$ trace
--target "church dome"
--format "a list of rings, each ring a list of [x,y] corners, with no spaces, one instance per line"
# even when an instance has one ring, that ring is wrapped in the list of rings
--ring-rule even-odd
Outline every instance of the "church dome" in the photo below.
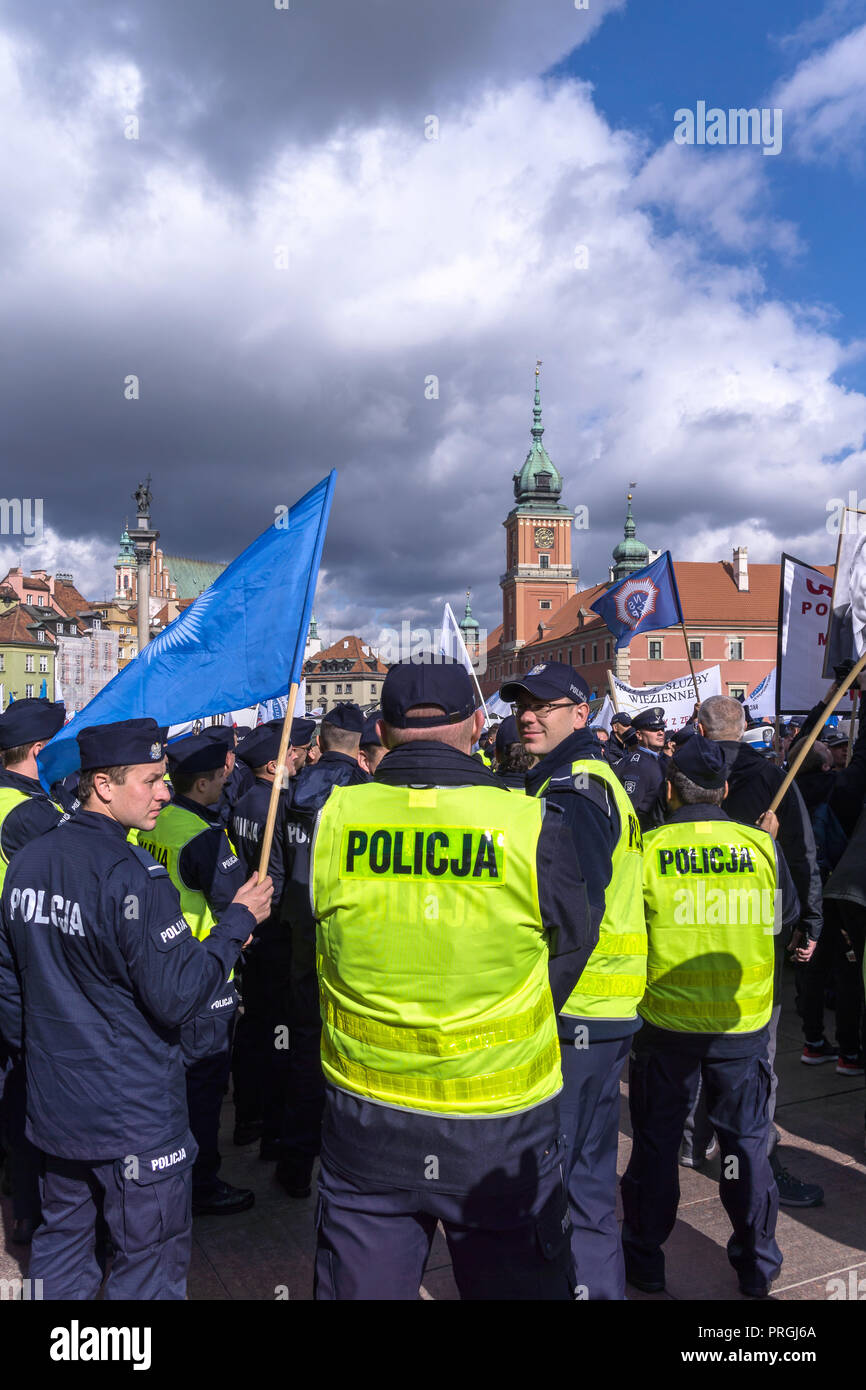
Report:
[[[515,499],[519,503],[549,503],[558,501],[562,491],[563,482],[562,477],[550,458],[542,442],[544,428],[541,422],[542,416],[538,369],[536,369],[536,377],[533,416],[533,424],[531,428],[532,442],[522,469],[513,478]]]
[[[613,573],[615,582],[633,572],[645,568],[649,562],[649,548],[637,539],[635,524],[631,509],[632,494],[628,493],[627,513],[624,530],[624,539],[613,550],[614,569]]]

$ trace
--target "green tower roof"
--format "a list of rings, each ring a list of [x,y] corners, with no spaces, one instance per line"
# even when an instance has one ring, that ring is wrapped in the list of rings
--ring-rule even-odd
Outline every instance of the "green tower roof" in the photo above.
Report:
[[[470,603],[470,590],[467,588],[466,595],[465,615],[458,625],[462,632],[464,637],[464,643],[470,635],[472,641],[477,640],[477,636],[479,631],[479,625],[472,615]]]
[[[632,495],[629,491],[627,498],[627,513],[624,529],[624,540],[613,549],[614,571],[614,581],[617,581],[638,570],[645,568],[649,561],[649,548],[636,538],[636,527],[631,508]]]
[[[536,366],[533,423],[531,430],[532,442],[522,469],[513,476],[515,498],[519,504],[534,503],[548,504],[557,502],[561,494],[563,483],[562,478],[549,456],[542,442],[543,432],[539,379],[539,368]]]
[[[128,532],[128,523],[126,523],[120,541],[120,548],[118,556],[115,562],[115,566],[132,565],[136,565],[134,546],[130,539]]]

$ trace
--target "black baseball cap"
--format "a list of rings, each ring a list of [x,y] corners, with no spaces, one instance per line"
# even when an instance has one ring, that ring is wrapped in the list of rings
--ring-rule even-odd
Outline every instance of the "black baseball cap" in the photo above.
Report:
[[[508,703],[515,701],[522,689],[535,698],[547,701],[554,701],[565,697],[576,703],[588,702],[590,698],[589,686],[574,668],[564,663],[550,662],[536,665],[520,678],[507,682],[500,690],[500,698]]]
[[[381,703],[383,721],[394,728],[432,728],[462,722],[475,713],[476,705],[472,681],[465,667],[455,659],[431,653],[423,653],[421,662],[417,658],[405,660],[391,667],[382,686]],[[408,712],[419,706],[441,707],[443,716],[410,717]]]

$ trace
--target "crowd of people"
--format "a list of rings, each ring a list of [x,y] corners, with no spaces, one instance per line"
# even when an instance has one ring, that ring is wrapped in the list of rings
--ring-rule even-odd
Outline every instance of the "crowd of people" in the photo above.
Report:
[[[743,738],[747,721],[740,701],[713,695],[672,735],[659,708],[614,716],[609,733],[589,727],[589,687],[573,667],[545,662],[501,689],[514,714],[488,729],[462,665],[433,656],[392,666],[372,716],[346,702],[321,718],[269,722],[255,729],[203,728],[172,741],[151,718],[83,728],[77,738],[81,771],[45,793],[36,757],[65,721],[62,707],[45,700],[17,700],[0,717],[0,1041],[5,1075],[2,1138],[17,1243],[32,1244],[30,1274],[52,1299],[185,1298],[194,1215],[234,1215],[254,1205],[254,1193],[220,1178],[220,1116],[231,1090],[234,1146],[255,1146],[288,1200],[308,1198],[317,1179],[315,1297],[322,1299],[416,1299],[437,1223],[443,1225],[461,1298],[616,1300],[665,1288],[664,1246],[677,1218],[679,1164],[700,1169],[721,1149],[720,1196],[732,1228],[727,1253],[743,1295],[766,1297],[783,1264],[775,1233],[778,1205],[815,1206],[824,1193],[789,1172],[777,1147],[775,1054],[785,960],[794,968],[805,1065],[834,1064],[841,1076],[863,1076],[866,738],[817,740],[775,814],[768,812],[784,768]],[[627,1074],[633,1143],[622,1185],[623,1229],[616,1216],[620,1082]],[[789,759],[823,712],[820,706],[787,736]],[[829,1005],[835,1007],[835,1044],[826,1037]]]

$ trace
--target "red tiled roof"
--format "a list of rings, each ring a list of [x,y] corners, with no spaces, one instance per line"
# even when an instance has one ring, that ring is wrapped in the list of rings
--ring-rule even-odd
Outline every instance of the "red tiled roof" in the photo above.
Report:
[[[353,635],[348,635],[311,657],[306,668],[309,674],[321,674],[321,663],[329,661],[352,661],[351,667],[344,672],[327,674],[357,674],[367,676],[374,674],[386,675],[387,667],[375,656],[365,656],[362,639]]]
[[[55,579],[54,599],[59,609],[68,617],[77,617],[79,612],[92,611],[93,605],[82,596],[72,583]]]
[[[0,642],[13,642],[37,646],[36,633],[30,630],[33,622],[26,610],[21,605],[0,616]]]
[[[22,579],[22,586],[24,591],[31,590],[37,591],[50,592],[50,585],[36,577],[28,577]]]

